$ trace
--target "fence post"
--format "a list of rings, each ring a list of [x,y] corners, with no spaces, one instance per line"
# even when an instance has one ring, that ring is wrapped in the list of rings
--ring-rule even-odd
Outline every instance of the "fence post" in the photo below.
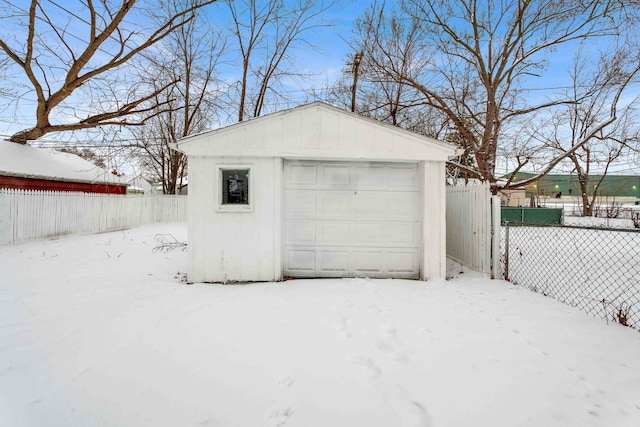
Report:
[[[13,235],[13,229],[14,227],[11,206],[12,208],[12,200],[13,195],[7,191],[0,190],[0,244],[8,244],[13,243],[12,239]]]
[[[507,220],[505,223],[504,221],[505,233],[505,259],[504,278],[505,280],[509,280],[509,223]]]
[[[501,200],[500,196],[491,196],[491,222],[492,226],[491,233],[491,278],[494,279],[499,277],[500,273],[500,260],[501,220]]]

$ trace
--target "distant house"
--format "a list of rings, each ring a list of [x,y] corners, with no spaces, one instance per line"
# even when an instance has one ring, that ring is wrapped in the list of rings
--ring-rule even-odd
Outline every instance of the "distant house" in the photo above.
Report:
[[[188,195],[188,178],[186,175],[185,177],[179,178],[176,184],[176,194],[181,195]],[[164,190],[164,186],[161,181],[153,186],[153,192],[159,194],[163,194]]]
[[[445,233],[445,161],[458,154],[454,146],[325,104],[316,102],[184,138],[175,147],[189,157],[189,264],[188,281],[193,282],[270,281],[293,277],[369,277],[421,279],[444,278],[446,271]]]
[[[0,141],[0,189],[13,189],[59,191],[94,193],[126,194],[127,183],[118,176],[91,163],[74,154],[61,152],[46,148],[38,148],[6,141]]]
[[[528,200],[526,197],[526,191],[525,187],[517,187],[517,188],[505,190],[503,189],[498,191],[498,196],[500,196],[502,206],[517,207],[527,206]]]
[[[128,185],[127,190],[127,194],[150,194],[154,193],[154,188],[152,184],[142,175],[126,175],[121,177]]]

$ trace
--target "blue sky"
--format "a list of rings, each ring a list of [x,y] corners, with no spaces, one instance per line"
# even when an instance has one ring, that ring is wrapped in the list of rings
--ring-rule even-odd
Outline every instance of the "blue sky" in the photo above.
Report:
[[[297,87],[288,88],[292,98],[304,99],[310,86],[320,89],[327,83],[335,80],[346,65],[347,57],[351,53],[347,42],[350,38],[354,20],[361,15],[375,0],[337,0],[335,5],[325,14],[324,21],[331,26],[316,29],[304,35],[310,43],[316,46],[317,50],[301,48],[292,52],[301,70],[313,74]],[[550,61],[548,69],[544,74],[544,78],[531,80],[527,86],[526,96],[532,101],[536,98],[543,99],[550,93],[546,88],[555,88],[566,85],[566,69],[573,58],[562,49],[544,56]],[[34,104],[28,100],[35,97],[30,95],[18,110],[10,109],[0,110],[0,137],[8,135],[32,125],[31,117]],[[211,7],[210,20],[214,25],[224,26],[224,18],[214,12],[223,5]],[[0,0],[0,5],[12,3],[20,6],[24,9],[28,8],[29,2],[25,0],[14,2]],[[386,1],[387,7],[393,6],[397,1]],[[44,139],[57,139],[55,135],[48,135]],[[73,30],[82,35],[80,28]],[[60,1],[60,4],[66,5],[71,3]]]
[[[334,6],[323,16],[323,21],[329,25],[325,27],[318,28],[304,34],[305,39],[314,45],[317,49],[310,49],[305,46],[292,51],[292,55],[296,56],[297,65],[302,71],[311,74],[298,87],[292,86],[287,89],[292,97],[303,100],[311,87],[320,89],[328,82],[334,81],[340,74],[342,69],[346,67],[346,63],[351,52],[348,44],[355,19],[360,16],[375,0],[337,0]],[[32,125],[30,110],[36,105],[30,100],[36,97],[32,94],[24,98],[21,109],[15,114],[14,109],[0,110],[0,135],[7,135]],[[563,70],[570,58],[566,55],[556,53],[550,65],[551,72],[546,74],[547,78],[537,81],[537,86],[529,93],[531,97],[545,97],[545,91],[540,89],[558,86],[559,80],[552,77],[563,74]],[[223,4],[210,6],[209,13],[209,20],[214,28],[229,27],[230,22],[225,22],[228,18],[220,14]],[[233,72],[238,68],[230,67],[221,67],[225,80],[234,79]],[[29,2],[25,0],[13,3],[27,10]],[[71,29],[81,35],[85,33],[86,29],[81,26]],[[396,0],[386,2],[387,7],[391,7],[396,4]]]
[[[354,21],[376,0],[336,0],[334,6],[326,11],[319,22],[325,25],[304,33],[302,37],[304,41],[314,46],[313,50],[306,44],[299,44],[289,51],[296,58],[295,66],[298,70],[308,75],[300,85],[287,87],[288,94],[295,98],[299,97],[301,101],[308,95],[310,88],[320,89],[325,86],[327,82],[333,81],[339,77],[348,60],[348,56],[352,53],[348,45]],[[229,18],[225,11],[221,16],[218,9],[212,8],[210,12],[210,22],[224,22]],[[395,4],[395,1],[387,1],[388,5]],[[230,27],[230,21],[226,25]]]
[[[305,39],[318,48],[314,50],[306,48],[297,49],[293,52],[301,69],[313,75],[304,81],[305,90],[311,86],[320,87],[324,85],[326,81],[332,81],[339,76],[349,52],[349,47],[345,40],[349,39],[353,22],[374,0],[337,0],[335,5],[324,15],[323,21],[329,25],[304,34]],[[31,94],[23,98],[17,110],[14,108],[0,109],[0,137],[5,137],[32,125],[32,119],[35,95]],[[228,25],[220,15],[219,10],[222,4],[210,6],[210,21],[214,27]],[[0,3],[11,3],[26,11],[29,6],[29,2],[25,0],[10,2],[6,0],[0,0]],[[303,98],[306,92],[301,88],[291,88],[291,94]],[[81,35],[87,30],[80,25],[75,28],[71,25],[70,32]],[[47,135],[43,139],[54,139],[54,135]],[[61,2],[57,3],[71,8],[67,2]],[[65,22],[58,22],[59,27],[64,26]]]

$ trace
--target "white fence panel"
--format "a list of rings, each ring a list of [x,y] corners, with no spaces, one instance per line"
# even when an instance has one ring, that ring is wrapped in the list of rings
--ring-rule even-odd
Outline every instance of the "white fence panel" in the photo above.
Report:
[[[149,223],[172,221],[186,221],[187,197],[180,195],[167,195],[159,196],[90,194],[90,193],[19,190],[8,190],[0,189],[0,244],[15,243],[70,234],[81,234],[111,231]]]
[[[463,186],[447,186],[447,209],[446,218],[447,232],[446,245],[448,257],[480,271],[491,273],[491,192],[488,184],[475,184]]]

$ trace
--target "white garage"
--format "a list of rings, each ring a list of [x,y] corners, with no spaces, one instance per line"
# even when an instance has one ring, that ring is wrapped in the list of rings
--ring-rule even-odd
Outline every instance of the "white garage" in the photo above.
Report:
[[[283,280],[288,277],[370,277],[426,279],[445,276],[445,161],[457,153],[450,145],[387,125],[329,105],[317,102],[186,138],[178,142],[176,148],[189,156],[189,262],[188,281],[193,282],[234,282]]]

